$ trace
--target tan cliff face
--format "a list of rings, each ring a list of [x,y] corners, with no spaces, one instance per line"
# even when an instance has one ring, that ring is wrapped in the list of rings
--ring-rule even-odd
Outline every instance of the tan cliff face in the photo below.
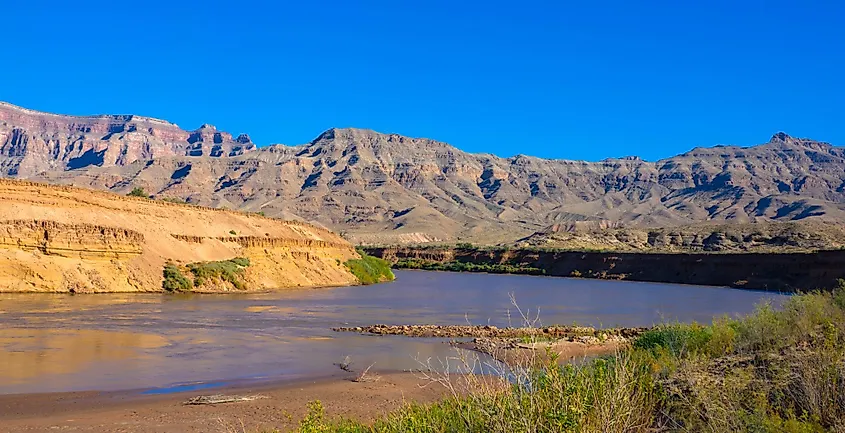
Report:
[[[179,264],[247,257],[252,264],[244,270],[249,290],[266,290],[291,287],[333,286],[355,284],[357,280],[342,263],[358,256],[353,247],[334,233],[305,223],[278,220],[257,215],[129,197],[77,188],[0,179],[0,291],[21,292],[110,292],[161,291],[163,265],[169,261]]]
[[[130,116],[61,116],[0,104],[0,176],[110,190],[124,195],[137,185],[158,198],[172,197],[207,206],[263,212],[270,216],[311,221],[341,233],[356,243],[379,244],[469,241],[476,243],[510,243],[529,236],[570,226],[603,227],[608,229],[680,226],[704,222],[747,223],[806,220],[845,222],[845,150],[827,143],[776,134],[767,142],[753,147],[723,146],[700,148],[652,163],[631,156],[594,162],[544,159],[521,155],[508,158],[464,152],[446,143],[362,129],[329,129],[308,144],[296,146],[273,145],[256,149],[245,135],[234,138],[207,125],[190,132],[162,120]],[[570,145],[562,135],[549,138],[553,145]]]

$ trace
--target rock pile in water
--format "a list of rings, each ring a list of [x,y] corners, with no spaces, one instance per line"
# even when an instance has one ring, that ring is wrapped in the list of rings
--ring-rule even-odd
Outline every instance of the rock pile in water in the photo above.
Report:
[[[489,325],[397,325],[378,324],[364,327],[342,327],[332,328],[337,332],[355,332],[378,335],[398,335],[414,337],[467,338],[471,337],[482,338],[509,338],[538,337],[559,339],[566,338],[585,338],[602,341],[612,337],[620,337],[626,339],[637,336],[648,329],[639,327],[603,329],[597,329],[593,327],[571,326],[525,327],[509,327],[501,328]]]

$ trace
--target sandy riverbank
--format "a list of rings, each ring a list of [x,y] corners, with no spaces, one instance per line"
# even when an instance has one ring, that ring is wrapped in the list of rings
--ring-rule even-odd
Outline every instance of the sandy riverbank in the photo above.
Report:
[[[405,402],[432,402],[442,397],[446,389],[436,384],[430,384],[411,373],[385,373],[375,382],[352,382],[353,374],[341,375],[294,382],[239,385],[223,388],[163,395],[144,395],[139,392],[83,392],[0,395],[0,432],[31,432],[52,431],[95,432],[136,432],[140,433],[165,432],[260,432],[275,429],[290,431],[306,413],[308,401],[321,400],[329,417],[341,416],[365,421],[374,419],[400,407]],[[266,397],[250,401],[209,405],[184,405],[185,401],[192,397],[212,394],[243,395],[259,395]]]

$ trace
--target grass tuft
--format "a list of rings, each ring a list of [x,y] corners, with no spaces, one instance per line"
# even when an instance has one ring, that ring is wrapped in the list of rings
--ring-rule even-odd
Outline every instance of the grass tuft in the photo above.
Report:
[[[127,196],[134,197],[138,197],[147,198],[151,197],[149,195],[143,188],[139,187],[135,187],[132,191],[127,194]]]

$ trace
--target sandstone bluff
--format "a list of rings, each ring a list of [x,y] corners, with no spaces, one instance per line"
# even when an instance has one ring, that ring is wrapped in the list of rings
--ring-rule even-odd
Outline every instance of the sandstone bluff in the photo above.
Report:
[[[257,148],[245,133],[235,137],[208,124],[190,132],[166,121],[130,115],[67,116],[38,112],[0,103],[0,176],[103,189],[123,194],[140,186],[157,198],[176,198],[200,205],[263,212],[269,216],[312,221],[339,232],[355,242],[383,244],[465,240],[481,243],[511,243],[523,238],[534,244],[583,228],[606,229],[663,227],[715,222],[742,223],[798,221],[845,222],[845,150],[826,143],[776,133],[768,142],[754,147],[720,146],[697,149],[652,163],[631,157],[592,162],[541,159],[522,155],[506,158],[485,154],[468,154],[443,142],[357,129],[330,129],[309,143],[297,146],[273,145]],[[571,145],[561,136],[549,140],[554,145]]]
[[[284,221],[251,214],[130,197],[66,186],[56,186],[0,179],[0,291],[21,292],[142,292],[162,290],[162,269],[166,263],[183,264],[231,259],[237,257],[247,258],[251,264],[243,271],[247,290],[267,290],[280,288],[349,285],[358,281],[342,263],[359,256],[352,246],[334,233],[305,223]]]

